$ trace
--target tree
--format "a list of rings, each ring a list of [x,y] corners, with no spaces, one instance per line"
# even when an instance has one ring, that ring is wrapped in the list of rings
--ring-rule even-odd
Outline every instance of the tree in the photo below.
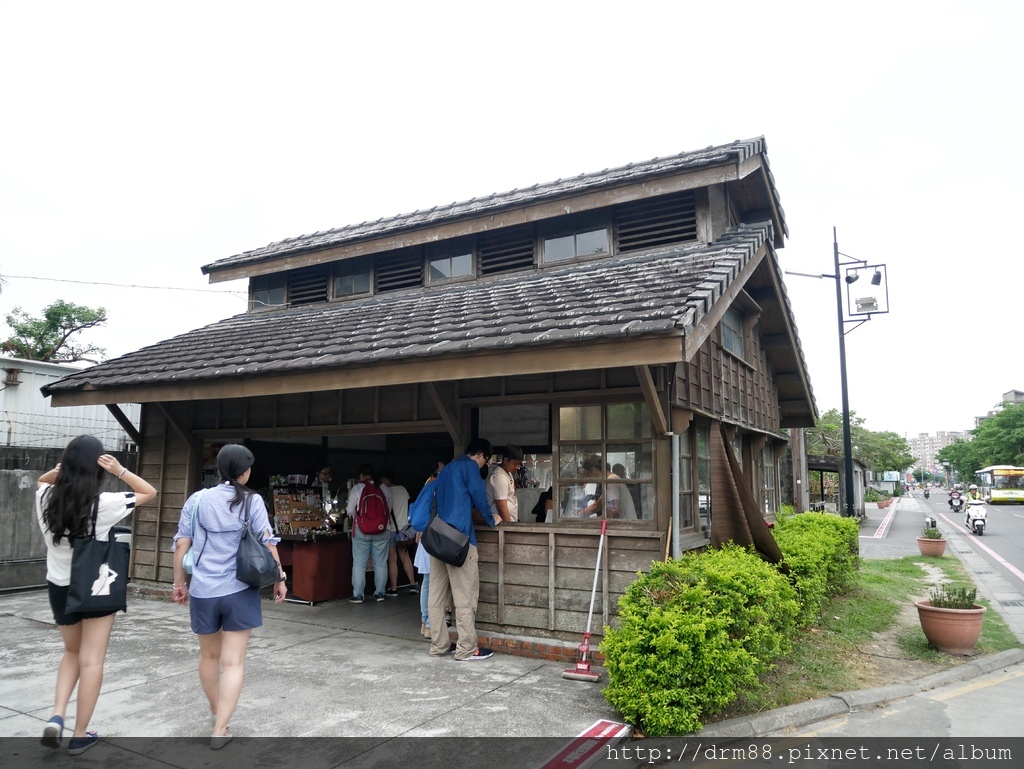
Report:
[[[978,459],[985,461],[982,467],[995,464],[1024,465],[1024,404],[1007,405],[992,417],[981,422],[979,426],[972,431],[973,438],[972,443],[976,445]]]
[[[968,478],[972,482],[978,469],[986,466],[978,452],[978,448],[973,441],[959,440],[942,448],[936,455],[937,460],[944,463],[948,462],[961,481]]]
[[[857,417],[855,412],[850,412],[850,427],[853,457],[869,469],[879,472],[890,470],[902,471],[914,465],[916,460],[911,454],[906,440],[892,431],[876,432],[864,428],[864,419]],[[807,454],[812,455],[841,457],[843,452],[842,414],[836,409],[832,409],[820,416],[814,428],[807,431]]]
[[[72,338],[82,331],[105,324],[108,319],[104,308],[90,308],[59,300],[44,309],[41,319],[30,316],[19,307],[15,307],[5,318],[13,333],[2,345],[3,352],[23,359],[53,362],[98,361],[105,353],[105,349],[89,344],[76,344]]]

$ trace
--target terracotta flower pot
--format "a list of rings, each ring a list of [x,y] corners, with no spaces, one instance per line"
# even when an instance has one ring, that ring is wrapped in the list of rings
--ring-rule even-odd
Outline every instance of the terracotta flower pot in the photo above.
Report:
[[[971,609],[949,609],[933,607],[930,600],[915,602],[923,632],[931,645],[948,654],[970,655],[980,636],[985,608],[976,604]]]
[[[918,546],[920,551],[923,556],[934,557],[941,557],[944,553],[946,542],[945,538],[934,539],[923,537],[917,537]]]

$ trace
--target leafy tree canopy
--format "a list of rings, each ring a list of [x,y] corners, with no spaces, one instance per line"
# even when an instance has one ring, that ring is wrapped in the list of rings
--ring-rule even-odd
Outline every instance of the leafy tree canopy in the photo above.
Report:
[[[888,470],[903,471],[914,464],[915,460],[905,439],[892,431],[876,432],[864,428],[864,420],[851,411],[850,415],[851,437],[854,458],[868,468],[879,473]],[[831,409],[820,416],[814,428],[807,431],[807,453],[811,455],[841,457],[843,453],[843,439],[842,414],[836,409]]]
[[[5,318],[13,333],[2,345],[3,352],[22,359],[55,362],[98,361],[105,353],[105,349],[90,344],[78,343],[74,335],[86,330],[105,324],[108,319],[104,308],[90,308],[59,300],[44,309],[41,318],[32,317],[17,306]]]
[[[939,461],[950,463],[962,479],[973,479],[976,470],[992,465],[1002,464],[1024,466],[1024,404],[1009,405],[1005,404],[1003,409],[971,431],[972,441],[959,441],[943,448],[936,456]]]

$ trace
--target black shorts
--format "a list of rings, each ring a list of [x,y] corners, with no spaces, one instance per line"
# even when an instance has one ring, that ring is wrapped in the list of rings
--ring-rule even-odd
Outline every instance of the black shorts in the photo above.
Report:
[[[105,617],[117,613],[117,611],[81,612],[66,613],[65,608],[69,591],[69,586],[59,586],[47,581],[49,603],[55,622],[59,626],[72,626],[78,624],[81,620]]]

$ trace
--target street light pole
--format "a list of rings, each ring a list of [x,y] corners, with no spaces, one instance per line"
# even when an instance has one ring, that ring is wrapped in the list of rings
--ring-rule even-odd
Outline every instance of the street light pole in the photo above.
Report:
[[[834,259],[838,322],[839,346],[843,425],[845,512],[845,517],[854,517],[854,496],[852,446],[845,343],[845,326],[843,310],[843,300],[840,276],[840,264],[836,229],[834,226]]]

